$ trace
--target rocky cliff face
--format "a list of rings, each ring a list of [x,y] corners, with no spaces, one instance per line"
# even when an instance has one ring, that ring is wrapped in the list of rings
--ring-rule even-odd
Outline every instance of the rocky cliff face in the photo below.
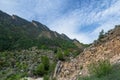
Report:
[[[90,47],[85,49],[81,54],[74,59],[73,60],[72,58],[70,62],[65,62],[61,63],[62,67],[60,72],[57,77],[58,80],[77,80],[78,76],[84,76],[89,75],[88,70],[88,68],[87,70],[89,64],[95,61],[98,61],[102,59],[109,59],[112,64],[119,63],[120,63],[120,26],[116,26],[115,28],[111,30],[107,33],[104,36],[101,40],[98,40],[93,43]]]

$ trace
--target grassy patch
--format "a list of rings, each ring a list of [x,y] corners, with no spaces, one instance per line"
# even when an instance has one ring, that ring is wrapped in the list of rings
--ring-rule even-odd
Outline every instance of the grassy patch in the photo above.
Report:
[[[97,63],[98,65],[94,65],[95,66],[95,68],[93,67],[94,69],[91,69],[90,71],[93,70],[92,72],[94,73],[91,73],[91,75],[90,76],[86,76],[86,77],[79,77],[79,79],[78,80],[120,80],[120,64],[113,65],[111,66],[108,61],[106,62],[106,61],[101,61],[100,63],[99,62]],[[94,71],[94,69],[98,71]],[[110,65],[108,66],[108,64]],[[101,62],[102,62],[102,63]],[[93,65],[93,64],[92,64]],[[99,66],[98,66],[99,65]],[[97,67],[96,66],[97,66]],[[93,75],[94,74],[94,75]]]
[[[112,68],[111,63],[110,65],[110,61],[106,60],[100,60],[100,61],[90,64],[88,68],[91,75],[95,75],[95,76],[99,77],[107,75],[111,72]]]

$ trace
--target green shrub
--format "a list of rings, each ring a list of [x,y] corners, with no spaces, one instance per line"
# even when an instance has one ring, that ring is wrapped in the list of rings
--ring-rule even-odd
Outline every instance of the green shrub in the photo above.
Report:
[[[64,56],[62,52],[63,51],[58,51],[56,57],[57,55],[57,59],[63,61],[64,60]]]
[[[42,55],[41,60],[44,66],[44,68],[47,72],[49,70],[50,62],[48,57],[47,56],[43,56]]]
[[[20,80],[21,76],[20,74],[12,74],[8,76],[5,80]]]
[[[98,40],[102,40],[100,39],[104,38],[104,30],[101,30],[101,32],[99,34]]]
[[[43,63],[42,63],[38,65],[34,73],[35,73],[35,75],[43,76],[45,72],[44,65]]]
[[[106,60],[100,60],[100,61],[96,63],[92,63],[89,67],[89,71],[91,74],[96,76],[99,77],[107,75],[111,72],[112,68],[111,63],[110,65],[110,61]]]
[[[78,80],[120,80],[120,64],[114,64],[116,65],[112,65],[112,68],[111,73],[100,77],[98,77],[95,75],[86,76],[84,77],[80,76]]]
[[[64,54],[65,56],[69,56],[70,54],[71,53],[67,50],[64,50]]]
[[[50,67],[50,62],[48,57],[46,56],[42,56],[41,59],[41,64],[38,65],[34,73],[36,75],[41,76],[45,76],[43,75],[48,74]]]
[[[49,80],[49,76],[48,75],[44,75],[44,76],[43,80]]]
[[[49,71],[49,73],[53,75],[56,65],[56,63],[54,62],[52,63],[51,63]]]

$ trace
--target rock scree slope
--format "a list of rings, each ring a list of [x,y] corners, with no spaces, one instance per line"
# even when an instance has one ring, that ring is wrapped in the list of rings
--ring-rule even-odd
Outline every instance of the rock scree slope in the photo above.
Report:
[[[91,46],[85,49],[84,50],[82,53],[75,58],[74,59],[70,59],[72,60],[67,62],[62,62],[61,64],[62,66],[60,71],[57,76],[57,80],[77,80],[79,76],[85,76],[89,75],[88,69],[87,69],[89,64],[95,61],[98,61],[102,59],[104,60],[105,59],[109,59],[112,65],[113,64],[120,63],[120,26],[118,25],[116,26],[115,27],[115,28],[109,31],[107,32],[109,33],[105,33],[103,38],[94,42]]]

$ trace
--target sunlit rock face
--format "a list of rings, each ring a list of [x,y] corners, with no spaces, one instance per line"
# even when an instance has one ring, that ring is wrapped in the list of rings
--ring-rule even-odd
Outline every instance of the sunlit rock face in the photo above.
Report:
[[[70,59],[72,60],[69,62],[63,62],[61,65],[63,66],[60,73],[58,74],[57,79],[60,80],[78,80],[76,79],[80,76],[84,76],[89,75],[88,69],[88,65],[91,63],[96,62],[94,61],[98,61],[102,59],[104,60],[105,59],[109,59],[112,64],[120,63],[120,26],[118,25],[113,29],[109,31],[109,32],[105,34],[103,38],[94,42],[91,46],[85,49],[84,50],[81,54],[74,59]]]

